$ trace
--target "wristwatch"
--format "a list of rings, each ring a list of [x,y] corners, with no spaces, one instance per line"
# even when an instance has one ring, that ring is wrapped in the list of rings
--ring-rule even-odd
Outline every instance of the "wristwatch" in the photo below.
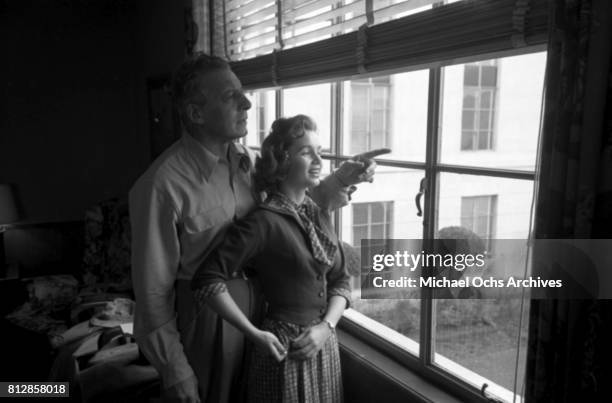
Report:
[[[323,319],[323,322],[325,322],[329,328],[329,329],[333,331],[334,329],[335,331],[335,326],[331,321],[327,319]]]

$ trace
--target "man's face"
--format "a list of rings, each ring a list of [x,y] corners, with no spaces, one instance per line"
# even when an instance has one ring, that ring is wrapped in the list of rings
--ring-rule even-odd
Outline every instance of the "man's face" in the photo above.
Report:
[[[247,135],[247,111],[251,108],[251,104],[244,94],[241,83],[234,73],[229,69],[222,69],[207,73],[201,77],[201,90],[205,98],[205,103],[199,107],[202,115],[202,120],[200,123],[206,134],[225,141],[230,141]]]

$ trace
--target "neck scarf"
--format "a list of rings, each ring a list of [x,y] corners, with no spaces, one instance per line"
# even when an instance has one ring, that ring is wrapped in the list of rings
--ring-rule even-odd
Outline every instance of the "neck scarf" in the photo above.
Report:
[[[283,194],[279,192],[273,192],[266,201],[265,204],[276,209],[289,213],[297,217],[308,235],[313,256],[318,262],[332,267],[334,261],[334,257],[337,251],[337,246],[320,228],[317,212],[318,208],[314,202],[307,196],[302,204],[298,205]]]

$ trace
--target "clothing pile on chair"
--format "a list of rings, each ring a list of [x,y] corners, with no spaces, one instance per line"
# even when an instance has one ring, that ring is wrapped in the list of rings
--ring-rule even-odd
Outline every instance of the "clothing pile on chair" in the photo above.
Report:
[[[130,232],[127,201],[114,198],[100,203],[87,210],[85,217],[85,247],[80,282],[72,275],[56,275],[25,279],[29,297],[24,304],[5,318],[18,326],[47,335],[50,345],[57,353],[49,378],[52,381],[70,381],[72,390],[85,401],[117,401],[116,394],[134,400],[139,395],[155,395],[158,387],[158,373],[141,356],[132,334],[133,313],[134,307],[130,270]]]

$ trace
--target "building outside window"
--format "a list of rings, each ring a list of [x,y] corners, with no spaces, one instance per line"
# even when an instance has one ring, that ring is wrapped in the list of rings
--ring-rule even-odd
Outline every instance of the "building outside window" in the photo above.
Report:
[[[497,195],[486,195],[484,196],[465,196],[461,198],[461,226],[471,230],[483,239],[491,239],[495,238],[495,228],[497,209]]]
[[[390,92],[391,86],[389,76],[381,76],[381,77],[351,80],[351,153],[356,154],[372,149],[390,147]]]
[[[492,150],[494,147],[494,134],[495,102],[497,87],[497,82],[498,68],[494,61],[473,63],[464,65],[464,91],[462,112],[461,143],[461,150]]]

